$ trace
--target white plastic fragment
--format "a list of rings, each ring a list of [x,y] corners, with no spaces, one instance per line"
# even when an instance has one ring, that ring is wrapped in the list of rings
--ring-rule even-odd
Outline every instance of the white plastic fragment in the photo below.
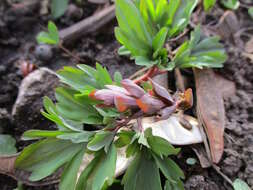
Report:
[[[154,117],[143,118],[142,125],[144,131],[148,128],[152,128],[153,135],[161,137],[165,139],[174,145],[187,145],[199,143],[202,143],[203,141],[198,125],[198,121],[194,118],[190,116],[185,116],[184,118],[192,125],[192,129],[191,130],[187,129],[180,124],[179,120],[179,116],[175,115],[172,115],[169,119],[156,122],[155,121]]]

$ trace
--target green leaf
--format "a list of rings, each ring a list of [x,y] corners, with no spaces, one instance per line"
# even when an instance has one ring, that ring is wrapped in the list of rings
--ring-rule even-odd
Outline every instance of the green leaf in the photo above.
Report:
[[[55,105],[53,103],[48,97],[44,97],[43,101],[44,107],[45,108],[47,112],[41,111],[42,115],[48,119],[56,123],[59,129],[59,130],[70,131],[80,131],[82,127],[82,124],[80,127],[80,123],[78,123],[71,121],[67,121],[61,117],[57,110]]]
[[[195,158],[187,158],[186,163],[189,165],[195,165],[197,161],[196,160]]]
[[[238,178],[233,182],[233,186],[234,190],[250,190],[250,188],[247,184],[247,183]]]
[[[159,32],[157,33],[152,42],[152,47],[154,51],[154,52],[158,51],[162,49],[166,41],[167,33],[168,33],[168,29],[166,27],[162,27],[164,28],[161,28]]]
[[[97,78],[96,78],[100,85],[101,83],[103,86],[108,84],[112,84],[112,80],[111,77],[106,68],[101,66],[100,64],[96,63],[97,75],[98,75]]]
[[[184,190],[184,185],[182,181],[172,182],[168,180],[165,182],[165,185],[164,190]]]
[[[77,176],[80,166],[82,162],[85,150],[85,148],[84,148],[80,150],[72,159],[65,167],[63,173],[62,173],[60,182],[59,187],[60,190],[75,190]]]
[[[227,57],[226,53],[225,55],[225,50],[222,44],[219,43],[219,38],[217,37],[213,37],[201,38],[201,31],[199,26],[195,28],[195,30],[191,33],[191,37],[190,41],[187,41],[181,45],[172,61],[174,62],[176,67],[183,68],[188,68],[192,67],[201,68],[205,67],[214,68],[219,68],[223,67],[223,63],[226,61]]]
[[[83,71],[79,69],[71,67],[64,67],[64,68],[58,71],[57,74],[57,75],[60,80],[60,81],[81,92],[88,90],[92,87],[94,88],[92,89],[99,89],[100,87],[100,86],[96,81],[96,80],[93,75],[92,77]],[[78,67],[81,67],[79,64]]]
[[[239,8],[240,4],[241,3],[237,0],[221,0],[221,3],[225,8],[235,10]]]
[[[121,46],[118,50],[118,54],[121,55],[128,55],[132,53],[124,46]]]
[[[77,92],[69,88],[60,87],[55,90],[55,94],[57,101],[56,108],[58,112],[61,116],[65,118],[73,121],[76,122],[88,124],[102,124],[103,117],[99,114],[95,108],[91,105],[78,102],[78,101],[74,96]]]
[[[22,139],[25,140],[31,140],[43,138],[48,138],[52,137],[50,138],[55,138],[59,135],[62,135],[68,132],[62,131],[56,131],[40,130],[28,130],[27,132],[26,130],[22,136]]]
[[[51,10],[53,18],[57,19],[58,18],[62,16],[66,10],[68,6],[68,0],[52,0],[51,3]]]
[[[135,61],[136,65],[144,66],[148,67],[152,67],[152,66],[157,64],[158,63],[157,59],[156,61],[153,61],[147,58],[148,57],[137,56],[136,58],[135,56]]]
[[[48,139],[41,140],[33,144],[26,147],[17,158],[15,164],[16,168],[25,170],[31,172],[31,177],[30,175],[29,180],[33,181],[37,181],[42,179],[50,175],[54,172],[60,167],[71,160],[80,150],[84,148],[84,144],[74,144],[70,141],[61,140],[52,138]]]
[[[162,190],[160,179],[159,170],[154,161],[148,152],[144,147],[142,151],[137,154],[134,159],[131,163],[126,172],[121,183],[124,184],[124,190],[139,190],[143,189],[148,190]]]
[[[116,164],[117,154],[116,149],[114,144],[111,144],[111,145],[106,155],[103,151],[95,155],[95,157],[89,164],[82,173],[80,177],[77,185],[76,190],[82,190],[86,189],[93,190],[101,190],[104,186],[105,184],[110,185],[113,183],[115,174]]]
[[[116,71],[114,74],[114,80],[118,86],[121,86],[121,83],[120,83],[122,80],[122,76],[120,72]]]
[[[101,148],[105,148],[106,153],[111,144],[114,138],[114,133],[109,131],[100,131],[96,133],[96,134],[90,142],[88,143],[87,148],[92,151],[97,151],[103,149]]]
[[[78,143],[87,142],[91,139],[90,138],[96,133],[92,131],[84,131],[80,132],[70,133],[65,133],[57,136],[58,139],[66,140],[70,140],[74,143]]]
[[[131,143],[132,139],[135,134],[135,132],[131,131],[127,131],[123,130],[118,133],[117,134],[118,138],[115,142],[116,147],[120,148],[125,146]]]
[[[117,0],[115,1],[116,7],[116,17],[119,25],[120,26],[115,28],[115,35],[118,41],[130,51],[133,56],[147,56],[150,54],[151,50],[152,38],[148,31],[139,11],[133,2],[129,0]]]
[[[15,154],[17,151],[15,146],[16,142],[14,138],[9,135],[6,135],[0,134],[0,155],[8,155]]]
[[[36,38],[38,43],[41,43],[53,45],[58,45],[60,41],[59,34],[57,27],[53,22],[49,21],[48,24],[48,33],[46,32],[40,32],[37,36]]]
[[[180,148],[175,148],[166,140],[162,138],[157,136],[153,136],[152,134],[152,130],[153,129],[149,128],[145,130],[145,136],[147,140],[148,144],[153,152],[157,154],[157,155],[161,157],[166,156],[166,157],[170,155],[176,155],[180,152]]]
[[[198,1],[199,0],[181,0],[178,8],[173,19],[173,21],[170,27],[169,34],[168,32],[169,37],[172,37],[176,35],[182,31],[184,30],[188,23],[190,19],[190,17],[193,11],[197,5]]]
[[[248,13],[253,20],[253,7],[251,7],[248,9]]]
[[[163,159],[156,155],[157,154],[152,154],[153,158],[154,158],[157,165],[160,169],[165,177],[171,182],[175,182],[185,178],[183,172],[179,167],[172,159],[165,157]]]
[[[216,2],[216,0],[204,0],[203,2],[205,12],[206,11],[210,11],[208,10],[212,9]]]
[[[126,157],[128,158],[135,155],[135,154],[139,152],[140,148],[140,146],[137,139],[135,140],[129,144],[126,150]]]

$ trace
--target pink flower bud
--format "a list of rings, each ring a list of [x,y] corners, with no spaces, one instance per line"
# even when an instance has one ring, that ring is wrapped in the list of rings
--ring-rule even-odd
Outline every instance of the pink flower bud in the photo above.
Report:
[[[133,96],[137,98],[141,98],[145,93],[145,92],[142,88],[135,84],[132,80],[128,79],[125,79],[121,81],[122,86]]]
[[[104,86],[111,90],[115,91],[120,92],[122,93],[130,96],[129,92],[125,89],[121,87],[113,85],[106,85]]]
[[[176,103],[172,104],[174,105],[165,108],[159,111],[158,114],[160,117],[158,117],[158,120],[164,120],[168,119],[171,115],[173,113],[176,111],[177,107]]]
[[[167,100],[168,103],[173,104],[174,101],[172,97],[168,91],[169,90],[167,90],[162,86],[155,82],[150,78],[149,79],[149,80],[151,83],[155,93],[157,94],[157,96],[164,98],[166,100]]]
[[[101,90],[97,90],[93,95],[93,97],[97,100],[105,101],[104,102],[104,104],[107,105],[113,105],[114,103],[114,97],[115,95],[114,91],[107,89],[103,89]]]
[[[142,98],[136,100],[137,105],[138,105],[143,112],[148,114],[152,114],[158,111],[164,107],[165,107],[165,104],[161,101],[158,99],[154,97],[149,94],[145,94],[145,95],[141,97]]]
[[[123,94],[121,95],[116,95],[114,98],[114,102],[115,106],[119,112],[123,112],[127,110],[129,108],[137,108],[138,106],[137,107],[136,99],[133,98],[129,96],[127,96]]]

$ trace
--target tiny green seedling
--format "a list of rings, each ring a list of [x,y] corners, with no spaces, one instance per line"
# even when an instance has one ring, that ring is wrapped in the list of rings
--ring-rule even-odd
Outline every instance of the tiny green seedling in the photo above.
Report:
[[[36,38],[38,43],[54,45],[59,45],[60,41],[59,34],[58,30],[56,26],[53,22],[49,21],[48,24],[48,32],[44,32],[44,31],[39,33]]]
[[[52,0],[51,3],[51,13],[53,18],[56,19],[62,16],[66,10],[68,6],[68,1],[70,0]]]
[[[237,0],[222,0],[221,3],[225,8],[235,10],[239,8],[240,4],[241,3]]]
[[[248,9],[248,13],[253,20],[253,7],[251,7]]]
[[[216,0],[203,0],[203,4],[205,12],[206,11],[208,11],[212,9],[216,2]]]

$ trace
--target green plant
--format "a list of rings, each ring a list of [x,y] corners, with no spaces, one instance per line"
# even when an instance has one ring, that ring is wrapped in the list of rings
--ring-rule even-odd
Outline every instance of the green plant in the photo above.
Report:
[[[222,0],[221,3],[224,7],[230,9],[235,10],[239,8],[240,4],[241,3],[237,0]]]
[[[56,19],[62,16],[66,10],[68,5],[68,0],[52,0],[51,3],[51,13],[53,18]]]
[[[0,134],[0,155],[8,155],[15,154],[17,151],[15,146],[16,142],[14,138],[9,135]]]
[[[39,33],[36,38],[38,43],[41,43],[53,45],[59,45],[60,41],[59,34],[57,27],[53,22],[49,21],[48,24],[48,32],[44,32],[44,31]]]
[[[248,183],[246,183],[240,179],[238,178],[233,182],[233,186],[234,190],[250,190],[250,187],[246,184]]]
[[[212,9],[216,2],[216,0],[203,0],[203,4],[205,12],[206,11],[210,11],[208,10]]]
[[[253,7],[251,7],[248,9],[248,13],[253,20]]]
[[[196,67],[201,68],[205,66],[212,67],[222,67],[222,64],[226,59],[222,45],[218,43],[219,38],[215,37],[209,38],[205,38],[201,36],[200,28],[198,26],[191,36],[191,40],[186,42],[176,51],[176,55],[171,59],[168,59],[168,52],[164,46],[169,39],[177,35],[184,30],[188,23],[193,10],[197,4],[198,0],[177,0],[173,1],[159,0],[155,1],[145,0],[135,1],[135,4],[127,0],[118,0],[116,3],[116,15],[119,25],[120,26],[115,28],[115,34],[118,41],[123,45],[119,50],[119,54],[124,55],[130,54],[131,58],[135,59],[136,64],[148,67],[155,66],[162,69],[171,70],[176,67],[181,67],[185,68],[190,67]]]
[[[149,70],[145,74],[134,80],[122,79],[121,73],[115,72],[113,80],[106,69],[99,64],[96,64],[96,69],[86,65],[77,65],[77,68],[65,67],[57,73],[62,85],[55,90],[56,103],[54,104],[48,97],[44,97],[44,109],[41,114],[56,124],[57,129],[51,131],[43,130],[34,130],[26,131],[23,135],[24,140],[39,140],[24,149],[17,159],[15,164],[16,168],[31,171],[30,181],[38,181],[50,175],[60,168],[64,168],[59,186],[60,190],[82,190],[86,189],[97,190],[105,189],[114,183],[117,155],[117,150],[124,148],[126,156],[132,160],[122,180],[125,190],[163,190],[160,175],[160,171],[166,180],[164,189],[183,189],[184,173],[179,167],[169,156],[176,156],[181,149],[173,147],[167,140],[153,134],[152,128],[143,129],[141,117],[152,116],[156,120],[167,120],[175,111],[189,109],[193,104],[191,88],[182,93],[177,93],[173,96],[163,87],[153,81],[151,77],[176,68],[206,67],[221,68],[226,59],[225,52],[217,37],[203,37],[199,26],[191,33],[191,37],[172,53],[165,47],[170,46],[169,40],[181,34],[185,29],[190,19],[191,14],[197,4],[198,0],[177,0],[173,1],[161,0],[141,0],[133,2],[129,0],[116,0],[116,14],[119,26],[115,28],[115,34],[118,41],[123,45],[119,50],[119,54],[128,55],[135,60],[136,64],[146,66]],[[59,35],[53,24],[49,23],[48,29],[50,33],[42,33],[37,38],[39,42],[48,43],[56,45],[59,43]],[[93,159],[82,172],[77,182],[77,175],[84,155],[93,155]]]

